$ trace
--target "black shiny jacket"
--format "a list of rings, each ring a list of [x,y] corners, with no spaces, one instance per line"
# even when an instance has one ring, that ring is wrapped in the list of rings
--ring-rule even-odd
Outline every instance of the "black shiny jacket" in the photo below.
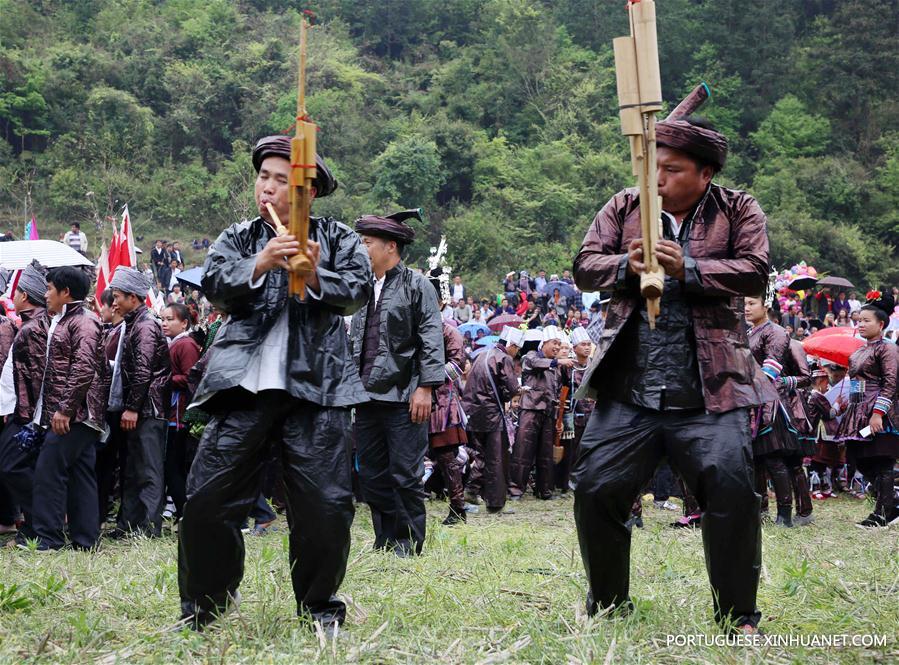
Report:
[[[203,400],[213,393],[238,386],[245,375],[252,358],[286,306],[289,318],[288,350],[284,360],[288,365],[288,391],[292,396],[324,406],[347,406],[369,400],[351,358],[343,317],[351,314],[367,303],[372,291],[372,275],[368,255],[355,232],[345,225],[331,218],[310,218],[309,239],[321,244],[318,274],[320,289],[318,296],[308,291],[304,303],[296,297],[288,297],[288,273],[281,268],[270,271],[260,286],[253,288],[251,282],[257,255],[276,233],[260,216],[252,220],[236,224],[223,231],[210,248],[203,269],[202,288],[209,301],[231,316],[217,333],[206,372],[196,391],[195,400]]]
[[[372,399],[391,402],[407,402],[418,386],[441,386],[445,378],[444,359],[443,326],[434,289],[426,277],[409,269],[401,263],[388,272],[380,297],[380,330],[378,351],[366,387]],[[367,317],[366,309],[362,309],[353,316],[350,335],[353,356],[358,368],[360,364]]]

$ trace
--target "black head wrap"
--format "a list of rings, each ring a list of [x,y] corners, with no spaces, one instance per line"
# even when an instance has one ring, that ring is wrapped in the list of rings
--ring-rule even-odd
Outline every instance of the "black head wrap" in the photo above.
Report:
[[[289,161],[291,157],[291,138],[283,135],[274,135],[260,139],[252,151],[252,160],[254,168],[258,172],[264,159],[269,156],[276,156],[281,157]],[[321,198],[331,194],[338,188],[338,183],[320,155],[316,154],[316,162],[317,176],[313,182],[316,188],[316,198]]]
[[[422,221],[421,209],[413,209],[395,213],[385,216],[367,215],[360,218],[356,221],[355,227],[358,234],[393,240],[402,245],[410,244],[415,239],[415,230],[404,220],[414,218]]]

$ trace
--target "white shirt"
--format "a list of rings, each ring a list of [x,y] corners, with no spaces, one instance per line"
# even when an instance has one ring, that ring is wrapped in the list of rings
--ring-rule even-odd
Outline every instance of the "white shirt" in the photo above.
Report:
[[[45,353],[45,366],[44,377],[46,377],[46,366],[49,356],[49,350],[52,342],[52,338],[59,321],[63,318],[68,305],[64,305],[61,313],[52,316],[50,326],[48,332]],[[33,419],[33,423],[40,425],[43,405],[43,399],[44,387],[42,378],[41,390],[35,408],[35,414]]]
[[[379,303],[381,293],[386,280],[386,272],[380,279],[376,279],[374,285],[374,294],[375,304]]]
[[[855,299],[849,299],[848,302],[850,309],[850,313],[860,311],[862,305],[859,300]]]
[[[288,324],[288,307],[286,303],[277,320],[261,343],[259,352],[254,354],[250,360],[246,373],[239,385],[254,394],[269,389],[287,390],[287,353],[289,329]],[[254,283],[251,279],[250,286],[255,289],[262,286],[267,276],[266,272]]]
[[[13,350],[12,345],[4,363],[0,377],[0,416],[4,416],[12,414],[15,410],[17,402],[17,397],[15,392],[14,379],[12,365],[12,354]]]
[[[460,301],[464,299],[464,286],[461,284],[453,284],[452,299],[456,301]]]

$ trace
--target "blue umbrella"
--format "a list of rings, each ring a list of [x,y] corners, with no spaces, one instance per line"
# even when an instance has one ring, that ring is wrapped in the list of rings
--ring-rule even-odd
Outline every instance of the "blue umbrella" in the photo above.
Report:
[[[467,331],[474,340],[478,332],[483,330],[487,334],[491,333],[489,327],[483,323],[479,322],[469,322],[459,326],[458,331],[464,335]]]
[[[483,347],[498,342],[500,338],[496,335],[492,335],[490,336],[486,336],[477,340],[474,342],[475,346],[479,346]]]
[[[574,286],[571,284],[560,280],[548,282],[542,290],[546,295],[551,297],[555,289],[559,289],[561,297],[569,298],[573,298],[576,292]]]

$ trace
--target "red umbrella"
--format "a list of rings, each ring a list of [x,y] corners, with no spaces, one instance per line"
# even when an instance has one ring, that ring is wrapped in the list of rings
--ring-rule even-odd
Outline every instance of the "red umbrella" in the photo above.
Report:
[[[487,324],[490,329],[495,332],[501,332],[504,326],[508,326],[517,328],[519,326],[523,323],[523,319],[517,315],[507,314],[503,314],[488,321]]]
[[[835,327],[818,331],[802,342],[802,346],[807,354],[831,361],[844,367],[848,367],[850,356],[858,349],[865,345],[865,341],[855,336],[855,330],[847,327]]]

